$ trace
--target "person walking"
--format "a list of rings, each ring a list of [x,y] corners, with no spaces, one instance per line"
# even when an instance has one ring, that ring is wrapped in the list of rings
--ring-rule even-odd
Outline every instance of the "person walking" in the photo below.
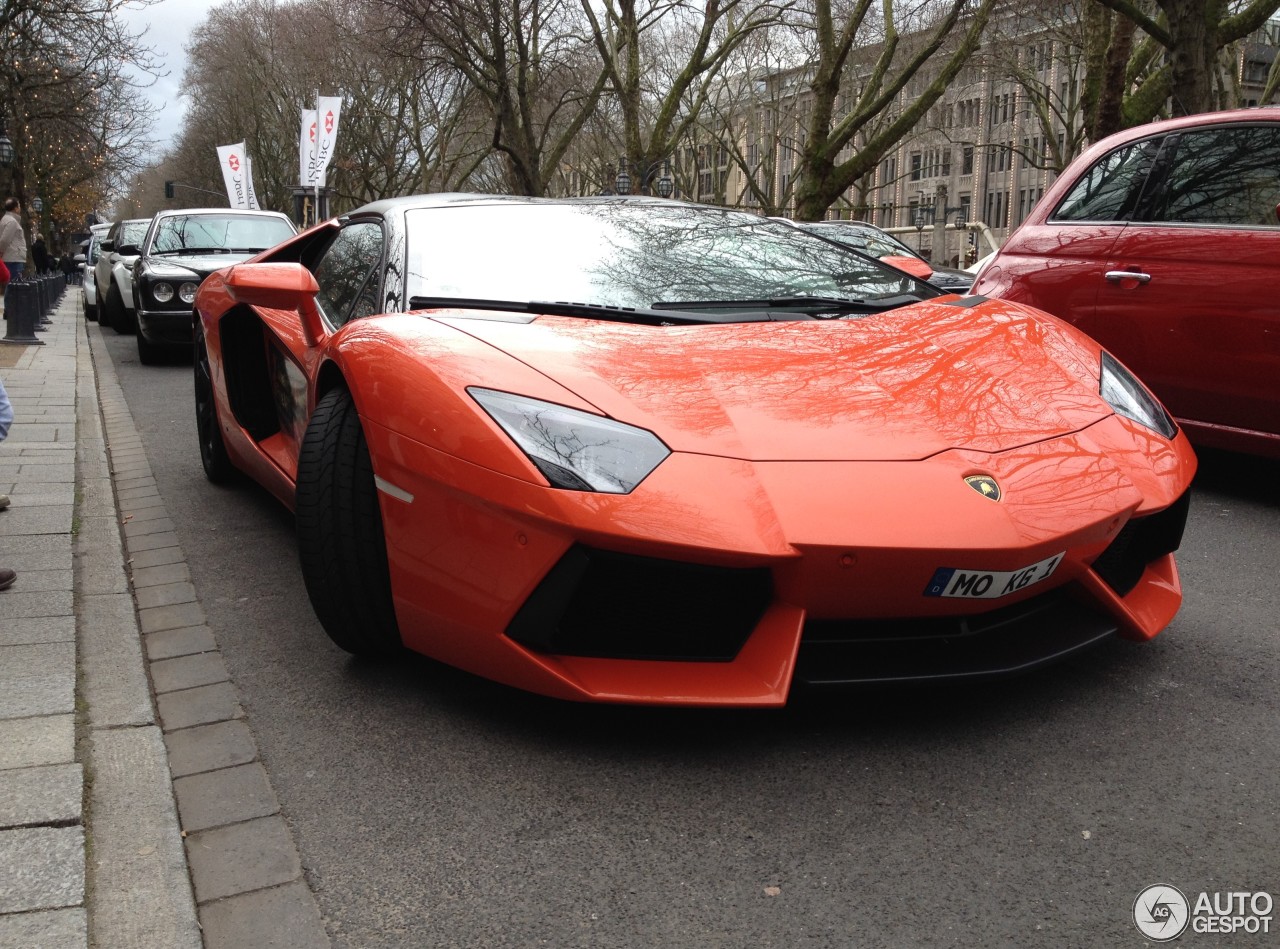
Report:
[[[31,253],[36,273],[39,274],[46,274],[50,269],[50,257],[43,237],[38,235],[32,244],[31,249]]]
[[[13,410],[2,381],[0,379],[0,443],[6,438],[13,419]],[[0,567],[0,591],[6,590],[15,582],[17,575],[15,571],[6,567]],[[0,494],[0,512],[8,508],[10,501],[8,495]]]
[[[16,198],[10,197],[4,201],[4,214],[0,218],[0,259],[6,266],[9,271],[11,281],[20,279],[25,267],[27,252],[26,240],[20,216],[22,207]]]

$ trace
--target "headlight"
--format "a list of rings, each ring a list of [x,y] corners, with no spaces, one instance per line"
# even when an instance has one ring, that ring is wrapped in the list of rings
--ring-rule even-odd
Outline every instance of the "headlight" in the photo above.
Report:
[[[1178,429],[1169,414],[1143,384],[1108,353],[1104,351],[1101,358],[1101,375],[1100,394],[1117,413],[1141,424],[1171,440]]]
[[[555,488],[619,494],[629,493],[670,454],[669,449],[651,432],[588,413],[551,403],[488,389],[472,387],[466,390],[522,450]]]
[[[185,303],[190,304],[194,301],[198,287],[197,283],[189,282],[184,282],[179,289],[179,297]]]
[[[174,290],[171,284],[164,282],[158,282],[152,286],[151,293],[155,300],[160,303],[167,303],[173,299],[174,295]]]

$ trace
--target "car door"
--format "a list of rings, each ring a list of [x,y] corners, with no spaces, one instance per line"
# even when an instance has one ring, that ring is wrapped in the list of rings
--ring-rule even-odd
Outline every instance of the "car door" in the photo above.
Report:
[[[270,332],[265,370],[270,382],[276,425],[267,427],[274,435],[259,445],[291,479],[296,476],[297,457],[315,401],[314,388],[324,340],[309,340],[300,325],[298,312],[263,308],[259,313]],[[364,220],[346,224],[310,267],[318,285],[315,302],[328,335],[335,333],[351,321],[383,312],[379,304],[385,238],[379,221]]]
[[[1155,391],[1174,415],[1196,425],[1280,433],[1280,255],[1280,122],[1193,128],[1170,134],[1165,142],[1143,217],[1120,232],[1108,256],[1094,317],[1079,324],[1106,344]]]
[[[1112,346],[1111,340],[1097,334],[1096,308],[1106,265],[1118,240],[1141,211],[1155,157],[1160,152],[1160,135],[1123,144],[1104,155],[1080,172],[1056,206],[1038,206],[1007,242],[974,285],[974,292],[1027,303],[1066,319]],[[1105,327],[1109,337],[1120,336],[1114,344],[1120,349],[1140,353],[1141,328],[1116,324]]]

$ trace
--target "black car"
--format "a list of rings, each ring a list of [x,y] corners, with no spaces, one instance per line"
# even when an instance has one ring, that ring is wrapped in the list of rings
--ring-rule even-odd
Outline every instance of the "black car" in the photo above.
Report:
[[[162,348],[191,345],[193,303],[198,286],[208,274],[268,249],[296,234],[296,227],[286,215],[277,212],[222,209],[185,209],[158,212],[148,229],[133,274],[133,296],[138,329],[137,342],[140,361],[146,364],[154,363]]]

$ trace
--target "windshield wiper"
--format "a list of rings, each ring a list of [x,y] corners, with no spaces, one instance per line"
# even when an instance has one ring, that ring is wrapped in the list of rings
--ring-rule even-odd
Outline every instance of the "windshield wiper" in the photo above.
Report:
[[[656,301],[651,306],[656,310],[743,310],[747,311],[799,309],[808,310],[818,313],[876,313],[894,309],[912,303],[920,302],[922,298],[912,294],[901,294],[890,297],[870,298],[862,299],[805,295],[743,300],[667,301]]]
[[[189,256],[197,254],[222,254],[229,253],[228,248],[218,247],[182,247],[184,248],[170,249],[154,252],[154,256],[168,256],[172,255],[181,256]]]
[[[455,308],[487,310],[578,317],[650,325],[692,325],[714,323],[763,322],[771,319],[770,314],[759,312],[719,312],[683,313],[670,310],[635,308],[563,301],[516,301],[436,296],[413,296],[409,302],[410,309]]]

